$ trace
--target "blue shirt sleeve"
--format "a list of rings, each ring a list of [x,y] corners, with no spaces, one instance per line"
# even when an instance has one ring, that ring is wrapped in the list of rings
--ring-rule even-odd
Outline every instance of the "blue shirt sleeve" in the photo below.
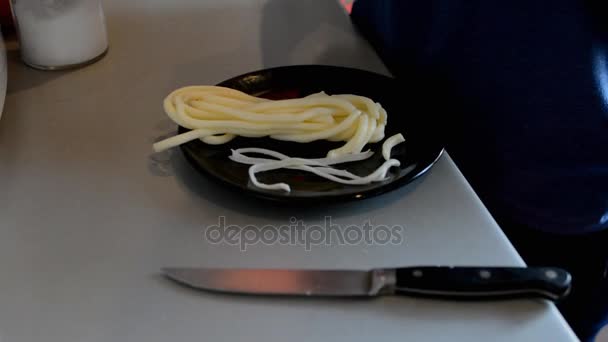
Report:
[[[449,90],[453,105],[449,112],[429,113],[450,124],[451,132],[447,146],[449,152],[493,214],[535,228],[556,233],[584,233],[608,228],[608,25],[604,13],[592,7],[604,2],[568,0],[555,0],[551,2],[463,0],[356,0],[351,17],[363,36],[369,40],[395,76],[406,80],[411,74],[427,75],[439,86]]]

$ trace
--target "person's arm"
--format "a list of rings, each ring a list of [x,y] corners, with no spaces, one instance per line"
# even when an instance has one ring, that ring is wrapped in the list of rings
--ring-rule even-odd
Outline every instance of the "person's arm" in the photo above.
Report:
[[[430,99],[423,113],[449,128],[446,143],[448,151],[495,217],[504,217],[517,223],[556,233],[581,233],[608,228],[608,155],[605,150],[608,145],[608,101],[606,79],[608,60],[608,33],[604,12],[596,12],[607,2],[596,0],[556,0],[549,2],[522,1],[444,0],[356,0],[351,19],[374,47],[391,72],[405,83],[414,84]]]
[[[472,2],[457,0],[357,0],[354,4],[351,16],[354,23],[361,33],[374,47],[391,72],[396,76],[407,75],[428,66],[432,66],[450,40],[458,31],[466,16],[471,11],[465,11],[465,6],[470,7]]]

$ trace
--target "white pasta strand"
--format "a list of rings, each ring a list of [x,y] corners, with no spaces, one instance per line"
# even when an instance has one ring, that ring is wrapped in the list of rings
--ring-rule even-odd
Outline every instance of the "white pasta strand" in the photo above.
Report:
[[[203,138],[201,138],[202,141],[210,145],[219,145],[227,143],[237,137],[233,134],[220,134],[222,135],[217,135],[207,136]]]
[[[237,150],[232,150],[232,155],[228,157],[235,162],[251,165],[261,164],[276,161],[276,160],[264,158],[256,158],[245,156],[244,153],[254,153],[267,155],[282,160],[289,159],[289,157],[278,152],[265,149],[255,148],[242,148]],[[367,152],[345,155],[335,158],[329,158],[307,159],[306,160],[314,164],[329,166],[331,165],[364,160],[372,156],[374,153],[368,150]],[[316,172],[322,172],[336,176],[352,179],[359,179],[361,177],[344,170],[335,169],[330,167],[324,167],[320,166],[315,169],[306,165],[296,165],[292,166],[287,166],[286,168],[306,171],[322,175]]]
[[[356,153],[360,152],[363,147],[367,142],[365,139],[368,135],[368,120],[369,122],[368,116],[362,114],[359,118],[358,128],[356,132],[353,136],[346,144],[339,148],[329,151],[328,157],[335,157],[347,153]]]
[[[178,89],[165,98],[163,106],[167,115],[177,124],[191,130],[190,131],[153,144],[154,150],[158,152],[198,139],[206,143],[215,145],[227,143],[237,136],[252,137],[263,137],[268,136],[274,139],[294,142],[305,143],[318,140],[341,141],[346,142],[343,146],[327,153],[332,157],[360,152],[369,143],[378,142],[383,139],[387,116],[381,105],[368,98],[351,94],[329,95],[323,92],[310,95],[303,98],[284,100],[270,100],[249,95],[233,89],[215,86],[191,86]]]
[[[400,162],[395,159],[390,159],[391,150],[395,146],[405,140],[401,134],[396,134],[388,139],[383,145],[383,156],[386,160],[381,166],[369,175],[362,177],[351,173],[346,170],[336,169],[330,166],[342,163],[365,160],[372,156],[373,152],[354,153],[332,157],[312,159],[297,158],[293,158],[278,152],[266,149],[256,148],[245,148],[232,150],[231,160],[244,164],[251,165],[248,171],[251,182],[257,187],[268,190],[281,190],[287,192],[291,192],[291,188],[287,183],[264,184],[257,179],[256,174],[262,172],[285,168],[306,171],[335,182],[343,184],[354,185],[363,185],[385,180],[387,176],[388,171],[391,167],[400,166]],[[245,155],[247,153],[252,153],[265,155],[276,159],[250,157]],[[371,131],[374,127],[369,127]]]
[[[405,141],[405,139],[402,134],[397,134],[393,136],[392,136],[386,140],[383,144],[382,149],[383,158],[388,161],[390,158],[393,147]]]
[[[349,179],[345,179],[337,177],[329,173],[322,169],[311,167],[311,165],[319,165],[316,163],[312,163],[308,160],[300,158],[289,158],[278,161],[261,163],[252,165],[249,169],[249,176],[253,184],[258,187],[271,190],[283,190],[288,192],[292,191],[287,183],[263,184],[257,180],[256,173],[284,168],[295,168],[314,173],[322,177],[338,183],[353,185],[362,185],[385,180],[389,169],[394,166],[400,166],[400,162],[396,159],[392,159],[383,163],[378,169],[368,176]]]
[[[232,160],[240,163],[252,165],[260,163],[276,161],[277,160],[283,160],[289,158],[288,156],[275,151],[259,148],[241,148],[236,150],[232,150],[232,154],[228,157]],[[325,157],[325,158],[305,159],[312,163],[324,166],[329,166],[333,165],[365,160],[369,158],[375,154],[370,151],[366,151],[366,152],[344,155],[334,158]],[[252,153],[264,155],[272,157],[277,159],[260,158],[249,157],[244,154],[246,153]]]

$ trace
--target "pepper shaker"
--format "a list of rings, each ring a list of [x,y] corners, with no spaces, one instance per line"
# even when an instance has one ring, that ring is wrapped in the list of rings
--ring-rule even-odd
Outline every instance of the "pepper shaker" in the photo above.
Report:
[[[79,67],[96,61],[104,56],[108,48],[108,42],[104,12],[100,0],[11,0],[12,10],[21,48],[21,59],[28,65],[35,68],[45,70],[58,70]]]

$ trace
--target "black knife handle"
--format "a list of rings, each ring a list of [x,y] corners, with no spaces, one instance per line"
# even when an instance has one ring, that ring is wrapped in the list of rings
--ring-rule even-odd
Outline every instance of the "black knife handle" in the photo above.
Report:
[[[553,300],[559,300],[568,295],[571,285],[571,275],[563,269],[548,267],[412,267],[408,268],[397,268],[396,273],[396,283],[395,290],[396,294],[442,297],[456,299],[491,299],[531,297],[538,297]]]

